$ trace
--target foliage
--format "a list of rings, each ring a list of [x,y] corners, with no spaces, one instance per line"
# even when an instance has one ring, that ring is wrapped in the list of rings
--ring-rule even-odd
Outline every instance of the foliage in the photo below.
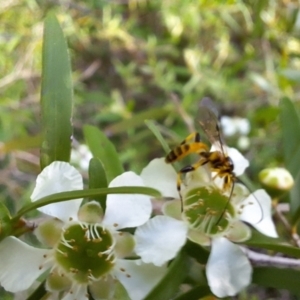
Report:
[[[300,176],[298,170],[300,140],[299,136],[299,48],[299,8],[293,1],[232,1],[183,0],[163,1],[132,0],[124,1],[82,1],[70,2],[46,0],[13,0],[0,2],[0,61],[3,68],[0,82],[1,96],[0,127],[1,181],[1,220],[5,225],[5,235],[14,230],[7,224],[10,219],[17,222],[26,211],[29,218],[36,215],[32,209],[49,202],[62,201],[74,197],[76,191],[65,195],[54,195],[24,209],[29,202],[28,195],[37,174],[43,168],[55,160],[69,161],[71,146],[78,148],[78,144],[86,143],[95,157],[89,168],[89,192],[78,193],[78,197],[95,197],[100,203],[105,203],[107,183],[125,169],[140,172],[152,158],[164,156],[165,141],[172,146],[177,145],[191,131],[198,130],[199,100],[205,96],[212,98],[217,105],[221,115],[240,116],[249,119],[251,124],[250,146],[242,150],[251,163],[245,180],[255,187],[260,186],[256,176],[261,169],[281,165],[287,168],[295,178],[295,186],[289,194],[285,194],[280,200],[290,204],[289,227],[285,227],[280,218],[276,219],[280,240],[274,240],[254,233],[246,245],[299,258],[299,250],[290,234],[296,232],[299,218]],[[177,289],[181,282],[191,288],[185,296],[193,299],[209,293],[205,276],[196,276],[190,271],[183,277],[178,270],[191,264],[192,257],[203,264],[208,260],[206,250],[195,244],[188,244],[183,252],[171,263],[170,271],[152,293],[161,293],[161,299],[174,296],[184,300],[184,285]],[[286,289],[297,296],[300,291],[292,278],[299,277],[299,270],[255,267],[253,279],[258,292],[259,286]],[[57,17],[61,27],[53,27],[53,32],[44,33],[57,38],[57,42],[42,50],[44,20],[50,9]],[[238,147],[238,135],[227,139],[231,146]],[[105,181],[97,183],[96,179],[100,174],[105,174]],[[62,31],[66,39],[70,53],[65,52],[66,46]],[[140,192],[152,194],[156,191],[146,189]],[[282,275],[287,279],[283,282],[277,280]],[[124,193],[134,190],[120,189]],[[146,299],[154,298],[151,292]],[[41,154],[37,153],[41,145]]]

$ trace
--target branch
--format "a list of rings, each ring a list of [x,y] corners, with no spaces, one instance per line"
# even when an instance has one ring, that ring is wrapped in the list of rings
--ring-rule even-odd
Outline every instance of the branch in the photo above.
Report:
[[[260,253],[255,252],[246,248],[242,247],[243,252],[245,253],[251,262],[254,266],[271,266],[275,267],[296,268],[300,268],[300,260],[298,259],[283,257],[275,256],[271,256],[266,254]]]

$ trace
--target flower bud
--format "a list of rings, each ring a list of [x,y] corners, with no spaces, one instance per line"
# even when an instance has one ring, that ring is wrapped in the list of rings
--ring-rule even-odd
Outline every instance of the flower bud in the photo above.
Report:
[[[293,187],[294,183],[294,182],[293,178],[289,172],[289,171],[284,168],[266,168],[259,173],[259,177],[260,181],[271,196],[275,197],[279,197],[280,196],[291,189]]]

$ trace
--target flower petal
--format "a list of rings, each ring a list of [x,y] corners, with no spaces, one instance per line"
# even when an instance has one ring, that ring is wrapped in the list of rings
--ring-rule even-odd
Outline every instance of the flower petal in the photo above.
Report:
[[[166,164],[164,158],[156,158],[149,163],[141,172],[141,176],[146,186],[155,188],[160,191],[163,196],[166,197],[178,198],[178,192],[176,188],[177,174],[174,169],[170,164]]]
[[[235,148],[227,147],[227,152],[228,156],[232,159],[234,166],[234,172],[236,176],[239,176],[243,174],[245,170],[249,165],[249,161],[236,149]]]
[[[212,292],[218,297],[234,296],[244,288],[250,284],[252,271],[250,263],[245,255],[239,247],[224,238],[217,238],[212,240],[212,249],[207,263],[206,272],[208,283]]]
[[[145,297],[162,278],[167,270],[166,266],[158,267],[151,264],[145,264],[138,260],[122,260],[118,259],[116,263],[113,273],[116,277],[122,284],[125,288],[129,295],[132,300],[140,300],[145,298]]]
[[[68,163],[59,161],[55,161],[45,168],[43,170],[38,176],[36,181],[36,185],[32,194],[31,199],[33,202],[43,197],[56,193],[70,191],[79,190],[83,189],[83,182],[81,174],[73,167]],[[78,199],[74,200],[55,203],[51,204],[38,208],[38,210],[46,214],[51,216],[56,217],[63,221],[68,221],[70,218],[77,219],[77,213],[81,203],[82,199]]]
[[[104,225],[112,227],[116,229],[126,228],[131,227],[135,227],[145,223],[150,217],[152,211],[152,207],[150,197],[145,195],[135,194],[109,194],[107,197],[106,206],[106,210],[103,222]],[[112,180],[108,187],[129,186],[145,186],[141,177],[132,172],[125,172],[119,176]]]
[[[255,228],[262,233],[266,235],[274,238],[278,237],[275,226],[271,217],[271,199],[269,195],[262,189],[256,191],[247,198],[240,205],[243,206],[242,212],[240,216],[240,219],[251,224]]]
[[[184,222],[171,218],[167,216],[156,216],[150,220],[145,224],[137,229],[135,233],[136,242],[136,246],[135,250],[138,255],[141,256],[142,261],[146,263],[152,263],[157,266],[160,266],[169,260],[175,257],[178,252],[184,244],[186,240],[188,230],[187,226]]]
[[[232,118],[228,116],[222,116],[220,120],[220,123],[222,127],[222,131],[225,136],[234,136],[232,135],[236,134],[237,129],[234,121],[233,118]]]
[[[51,266],[52,262],[46,262],[46,257],[50,254],[50,250],[46,250],[38,249],[28,245],[25,243],[14,237],[10,236],[0,242],[0,259],[1,263],[0,274],[0,282],[4,289],[11,292],[19,292],[28,289],[41,274],[45,272]]]

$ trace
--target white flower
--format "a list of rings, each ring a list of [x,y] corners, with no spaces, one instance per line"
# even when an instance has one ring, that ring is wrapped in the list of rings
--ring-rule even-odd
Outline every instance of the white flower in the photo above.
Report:
[[[222,130],[225,136],[232,136],[236,134],[244,135],[248,135],[250,131],[250,124],[248,120],[244,118],[234,117],[233,118],[228,116],[222,116],[220,120],[221,126],[222,126]]]
[[[46,221],[39,226],[37,232],[37,237],[52,248],[48,249],[39,249],[28,245],[15,237],[7,237],[0,244],[0,283],[7,291],[16,292],[28,289],[42,273],[50,269],[46,282],[46,290],[55,293],[61,291],[65,292],[62,300],[77,299],[88,299],[87,288],[92,294],[95,299],[110,299],[114,297],[114,286],[117,279],[123,286],[131,299],[139,300],[146,296],[149,292],[159,281],[165,273],[166,267],[162,266],[158,267],[141,261],[140,259],[128,260],[124,258],[133,252],[134,244],[134,238],[130,233],[117,231],[127,227],[136,227],[143,224],[149,219],[152,209],[150,197],[145,195],[111,194],[107,196],[106,209],[104,217],[100,206],[95,200],[80,207],[82,199],[53,203],[38,209],[54,218]],[[37,179],[35,188],[32,194],[32,202],[51,194],[66,191],[80,190],[84,188],[81,176],[72,166],[64,162],[54,162],[41,172]],[[110,183],[109,187],[122,186],[144,186],[142,179],[132,172],[125,172]]]
[[[271,218],[271,199],[264,190],[259,190],[250,195],[247,189],[242,184],[235,184],[233,193],[229,203],[229,192],[223,193],[219,179],[214,182],[210,173],[202,167],[186,176],[186,185],[182,185],[182,191],[185,211],[181,213],[179,200],[167,201],[163,209],[165,216],[158,216],[151,219],[136,230],[135,236],[139,238],[137,242],[136,251],[143,261],[160,265],[173,258],[185,243],[186,238],[205,246],[211,245],[211,251],[206,270],[209,286],[214,294],[219,297],[234,296],[250,283],[252,270],[250,263],[244,253],[240,250],[239,246],[232,243],[245,241],[251,237],[251,229],[241,221],[247,222],[264,234],[273,237],[277,237],[276,229]],[[179,198],[176,188],[176,179],[177,175],[172,166],[165,163],[163,159],[155,159],[145,168],[141,174],[145,184],[159,190],[163,196]],[[236,174],[241,174],[249,164],[236,150],[229,153],[237,169]]]

